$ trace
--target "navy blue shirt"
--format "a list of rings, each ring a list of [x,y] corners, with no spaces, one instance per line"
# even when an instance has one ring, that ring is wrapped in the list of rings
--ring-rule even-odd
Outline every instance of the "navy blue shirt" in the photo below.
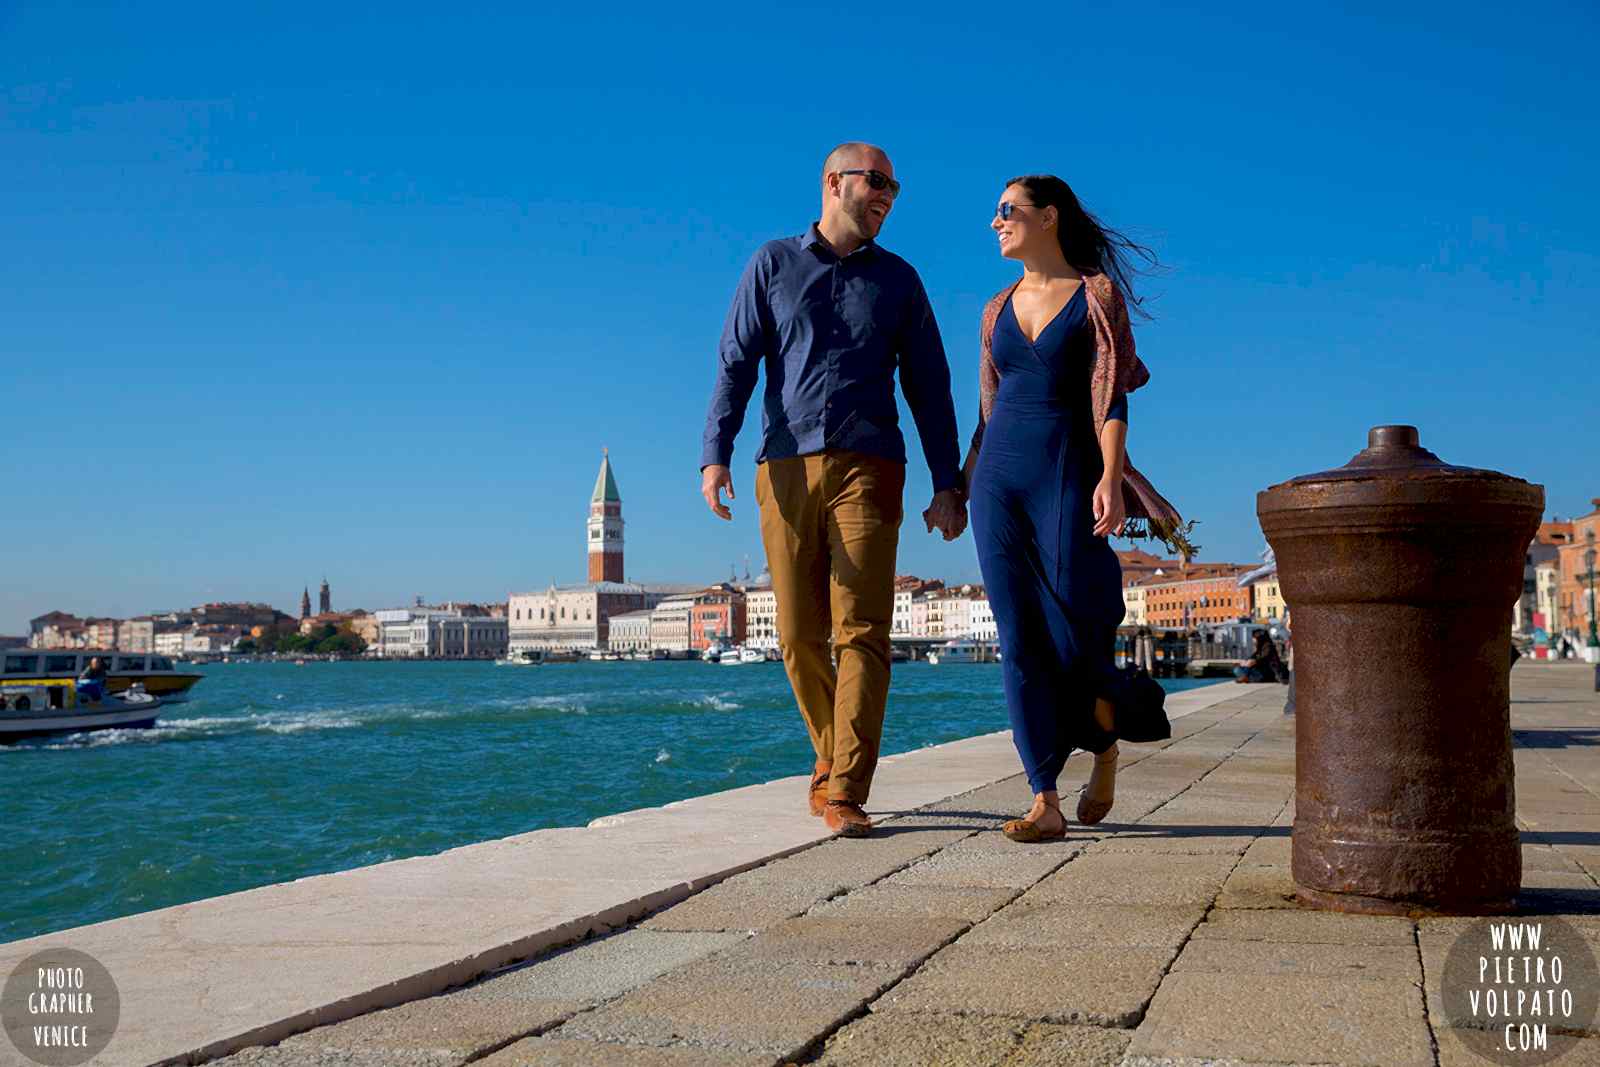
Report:
[[[905,463],[906,453],[893,390],[896,369],[921,440],[936,492],[960,487],[959,448],[948,365],[935,318],[918,274],[906,261],[870,242],[841,259],[812,225],[806,235],[767,242],[750,260],[737,287],[720,343],[718,368],[703,438],[702,466],[728,464],[762,365],[766,365],[762,446],[756,461],[793,457],[831,449],[854,450]]]

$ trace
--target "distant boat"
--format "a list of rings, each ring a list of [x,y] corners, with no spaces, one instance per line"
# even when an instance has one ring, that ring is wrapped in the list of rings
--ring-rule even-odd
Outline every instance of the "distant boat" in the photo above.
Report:
[[[98,700],[81,700],[76,681],[69,678],[51,678],[32,684],[10,684],[0,687],[0,743],[38,736],[117,728],[143,728],[154,725],[162,701],[136,684],[119,694],[106,693]]]
[[[983,643],[969,639],[954,639],[936,647],[928,652],[927,661],[934,666],[943,663],[975,663],[988,661],[987,650]]]
[[[186,700],[190,689],[206,675],[202,673],[178,671],[169,657],[160,654],[128,653],[111,650],[60,651],[24,649],[6,649],[0,656],[0,686],[41,684],[46,679],[78,678],[93,658],[99,658],[107,669],[106,688],[108,693],[117,694],[137,684],[164,703],[176,703]]]

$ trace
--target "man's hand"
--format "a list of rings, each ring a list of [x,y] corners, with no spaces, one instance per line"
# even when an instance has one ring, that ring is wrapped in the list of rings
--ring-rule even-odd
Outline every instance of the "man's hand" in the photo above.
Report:
[[[721,490],[726,489],[730,501],[736,498],[729,468],[725,466],[712,464],[703,468],[702,494],[712,512],[724,520],[731,520],[731,511],[721,500]]]
[[[961,535],[967,524],[967,514],[966,505],[960,494],[952,490],[947,490],[935,494],[929,506],[922,514],[929,533],[938,527],[946,541],[953,541]]]

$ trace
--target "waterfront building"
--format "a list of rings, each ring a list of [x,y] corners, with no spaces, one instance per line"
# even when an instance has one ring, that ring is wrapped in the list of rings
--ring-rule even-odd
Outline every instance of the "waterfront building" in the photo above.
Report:
[[[608,450],[603,449],[602,461],[590,504],[587,526],[588,576],[590,583],[608,582],[621,583],[625,582],[623,522],[621,510],[622,502],[609,460]]]
[[[611,617],[607,647],[609,651],[621,653],[652,652],[651,633],[652,610],[640,610],[621,614]]]
[[[319,614],[325,616],[332,613],[330,584],[325,576],[321,584],[319,592]]]
[[[1275,621],[1285,618],[1288,612],[1288,607],[1282,595],[1276,570],[1272,573],[1257,579],[1249,585],[1252,617],[1259,622]]]
[[[913,595],[909,608],[910,624],[909,636],[913,638],[924,639],[940,636],[942,626],[939,633],[935,633],[934,619],[937,591],[931,592],[919,592]]]
[[[117,628],[120,620],[103,618],[86,619],[84,630],[84,648],[114,650],[117,646]]]
[[[983,641],[998,641],[997,625],[989,599],[985,593],[973,597],[969,604],[969,619],[967,636],[974,640]]]
[[[1590,513],[1571,519],[1571,540],[1558,545],[1559,582],[1557,610],[1557,625],[1560,631],[1580,652],[1587,645],[1591,622],[1596,614],[1596,606],[1592,601],[1584,554],[1592,549],[1600,554],[1600,497],[1590,501],[1593,509]],[[1595,568],[1600,571],[1600,559]]]
[[[744,643],[747,637],[747,607],[745,594],[730,584],[724,583],[706,588],[695,596],[690,618],[690,646],[692,650],[703,651],[716,643],[735,645]]]
[[[506,619],[484,615],[467,616],[458,611],[425,607],[380,610],[374,614],[379,638],[370,651],[379,658],[493,658],[504,656],[508,650],[509,632]]]
[[[438,618],[432,625],[438,629],[438,655],[447,658],[477,659],[498,658],[507,655],[509,640],[509,628],[505,617],[487,616],[463,616]]]
[[[117,626],[116,647],[120,650],[132,653],[149,653],[154,651],[155,621],[148,616],[126,619]]]
[[[85,621],[71,614],[57,611],[52,611],[30,620],[29,647],[40,649],[71,649],[85,647]]]
[[[896,576],[894,587],[894,607],[891,626],[891,637],[917,637],[913,623],[913,602],[918,595],[934,592],[943,588],[944,582],[937,580],[925,580],[913,575]]]
[[[209,626],[204,628],[195,628],[178,634],[181,639],[181,649],[184,654],[216,654],[231,651],[246,634],[242,630],[225,626]]]
[[[1144,577],[1157,573],[1172,573],[1182,566],[1182,561],[1178,559],[1165,559],[1139,549],[1116,550],[1123,578],[1125,584],[1133,578]]]
[[[299,621],[298,632],[303,635],[310,635],[321,627],[327,625],[333,625],[336,629],[350,624],[363,613],[357,612],[350,612],[338,613],[331,612],[314,615]]]
[[[1150,575],[1138,575],[1130,579],[1125,577],[1123,592],[1125,611],[1122,625],[1143,626],[1147,624],[1146,605],[1145,599],[1146,593],[1145,582],[1150,580]],[[1161,574],[1157,570],[1154,574]]]
[[[1171,629],[1190,629],[1203,625],[1226,623],[1249,617],[1252,611],[1250,587],[1238,587],[1239,576],[1254,568],[1236,564],[1179,564],[1175,570],[1144,582],[1147,625]]]
[[[359,611],[354,613],[350,621],[350,630],[367,644],[369,652],[378,645],[380,627],[375,615],[371,612]]]
[[[247,630],[255,626],[271,626],[292,621],[288,616],[267,604],[254,602],[219,602],[200,605],[188,612],[168,614],[157,619],[175,625],[213,625],[234,627]]]
[[[1535,630],[1542,629],[1550,633],[1549,616],[1541,611],[1539,604],[1538,571],[1540,566],[1548,563],[1553,571],[1559,571],[1559,545],[1570,541],[1571,523],[1559,524],[1566,526],[1565,535],[1559,540],[1553,539],[1546,529],[1558,524],[1544,523],[1528,547],[1525,557],[1522,589],[1512,609],[1512,632],[1515,637],[1530,638]]]
[[[1535,610],[1532,621],[1535,629],[1542,630],[1546,633],[1545,648],[1551,643],[1559,631],[1556,621],[1559,607],[1560,589],[1560,568],[1558,559],[1549,559],[1535,565]],[[1536,648],[1536,655],[1542,654]]]
[[[176,658],[182,656],[185,645],[186,631],[176,629],[156,633],[153,640],[154,651],[159,654]]]
[[[746,647],[761,651],[777,651],[780,647],[776,618],[777,613],[775,592],[770,585],[748,587],[745,593],[746,615]]]
[[[650,637],[652,649],[672,653],[686,653],[690,651],[690,621],[695,599],[692,594],[681,594],[664,598],[651,610]]]
[[[663,596],[635,583],[602,581],[569,586],[552,586],[543,592],[511,594],[507,603],[511,652],[518,653],[529,650],[567,650],[582,651],[605,650],[608,646],[610,620],[617,615],[652,608]]]

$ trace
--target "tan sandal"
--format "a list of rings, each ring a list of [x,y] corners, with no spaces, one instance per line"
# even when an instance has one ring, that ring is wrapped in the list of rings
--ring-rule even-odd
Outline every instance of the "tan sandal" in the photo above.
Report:
[[[1062,819],[1061,827],[1055,831],[1042,831],[1035,822],[1024,818],[1009,820],[1002,827],[1002,833],[1010,840],[1020,843],[1037,843],[1063,839],[1066,834],[1066,821],[1058,804],[1051,804],[1046,800],[1045,807],[1056,812]]]
[[[1080,823],[1087,825],[1099,823],[1111,810],[1114,804],[1115,773],[1119,752],[1118,747],[1114,744],[1111,748],[1095,757],[1093,770],[1083,793],[1079,799],[1077,807],[1077,818]],[[1103,800],[1091,797],[1090,793],[1101,779],[1102,768],[1111,768],[1112,798]]]

